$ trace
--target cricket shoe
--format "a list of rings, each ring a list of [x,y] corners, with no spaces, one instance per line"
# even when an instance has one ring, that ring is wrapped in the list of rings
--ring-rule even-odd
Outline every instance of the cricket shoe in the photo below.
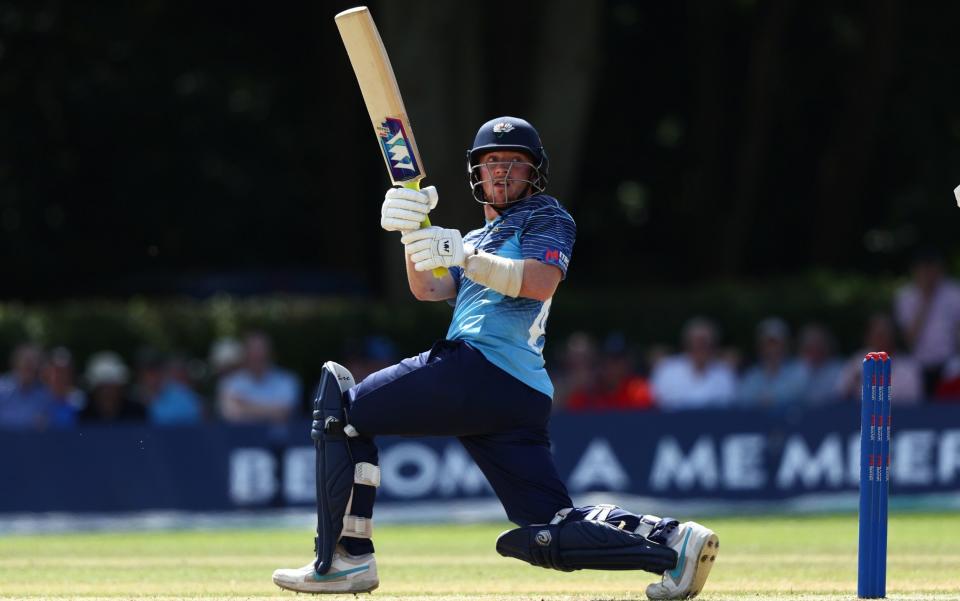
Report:
[[[347,554],[341,545],[337,545],[330,570],[325,574],[316,573],[313,561],[298,569],[278,569],[273,572],[272,581],[281,588],[297,592],[319,594],[351,593],[370,592],[377,588],[379,584],[375,559],[372,553],[355,556]]]
[[[678,559],[675,568],[664,572],[661,582],[650,584],[646,590],[647,597],[654,600],[677,599],[687,599],[695,597],[702,589],[718,554],[719,542],[717,535],[711,530],[695,522],[685,522],[677,527],[667,538],[666,543],[677,552]]]

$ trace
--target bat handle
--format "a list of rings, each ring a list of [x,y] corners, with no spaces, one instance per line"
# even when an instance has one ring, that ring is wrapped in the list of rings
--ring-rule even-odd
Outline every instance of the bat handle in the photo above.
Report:
[[[437,279],[441,279],[448,274],[448,269],[441,267],[439,267],[432,270],[433,276]],[[415,181],[404,182],[403,186],[409,189],[420,191],[420,185],[419,180],[413,180]],[[421,228],[431,227],[431,223],[429,217],[425,217],[421,224]]]

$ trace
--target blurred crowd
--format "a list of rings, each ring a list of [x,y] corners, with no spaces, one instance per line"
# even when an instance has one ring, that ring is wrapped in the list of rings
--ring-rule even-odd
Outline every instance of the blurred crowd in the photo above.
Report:
[[[862,347],[846,358],[839,355],[833,333],[819,322],[802,324],[796,337],[785,320],[772,316],[758,323],[750,362],[743,349],[723,347],[719,326],[707,317],[690,318],[681,332],[678,351],[656,346],[641,353],[634,351],[620,333],[611,333],[600,343],[585,332],[570,336],[552,373],[557,386],[556,405],[559,410],[576,411],[659,408],[669,410],[728,407],[758,407],[783,408],[859,400],[862,360],[869,351],[886,351],[892,356],[892,403],[915,404],[926,402],[960,402],[960,284],[946,276],[940,256],[929,252],[916,257],[910,282],[897,290],[891,311],[870,315],[863,326]]]
[[[115,351],[101,351],[90,356],[80,372],[70,350],[62,347],[46,350],[34,343],[23,343],[12,351],[9,373],[0,375],[0,429],[45,429],[72,428],[81,424],[137,422],[161,426],[191,425],[207,421],[220,421],[232,423],[285,423],[295,416],[309,414],[299,376],[275,364],[271,339],[263,332],[251,332],[242,339],[222,338],[213,343],[205,360],[144,348],[131,360],[132,366]],[[398,358],[393,345],[387,338],[373,336],[348,344],[344,364],[359,378],[394,363]]]
[[[137,353],[131,368],[117,352],[104,351],[93,354],[79,375],[71,351],[62,347],[46,351],[34,343],[23,343],[12,352],[10,372],[0,378],[0,426],[38,429],[75,427],[79,422],[147,422],[158,425],[188,425],[215,418],[236,422],[286,421],[300,406],[300,384],[295,376],[273,365],[270,339],[262,333],[252,333],[242,342],[228,338],[218,340],[213,346],[207,363],[146,348]]]
[[[802,323],[795,337],[789,323],[773,315],[756,325],[754,350],[724,347],[719,326],[707,317],[692,317],[682,329],[677,350],[658,345],[639,352],[622,333],[613,332],[599,340],[583,331],[570,335],[548,367],[556,386],[555,407],[558,411],[599,411],[615,409],[652,409],[675,410],[701,408],[814,406],[859,399],[861,361],[867,351],[886,350],[893,358],[893,402],[901,405],[928,402],[960,402],[960,284],[946,277],[941,260],[935,254],[917,258],[910,282],[897,291],[890,311],[869,316],[865,322],[861,348],[848,357],[839,356],[832,332],[820,323]],[[271,339],[262,332],[250,332],[241,340],[225,337],[214,342],[205,360],[143,348],[129,363],[116,352],[104,351],[89,356],[81,372],[68,348],[45,349],[33,343],[23,343],[12,351],[9,372],[0,376],[0,428],[31,429],[73,428],[82,423],[142,422],[160,426],[197,424],[208,420],[236,423],[282,423],[309,412],[300,377],[275,363]],[[375,336],[348,343],[344,363],[358,380],[400,359],[390,339]]]

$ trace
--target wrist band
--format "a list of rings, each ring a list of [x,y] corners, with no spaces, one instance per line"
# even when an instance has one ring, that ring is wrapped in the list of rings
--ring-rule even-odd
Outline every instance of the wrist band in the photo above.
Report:
[[[466,258],[464,268],[464,274],[473,281],[483,285],[507,296],[518,297],[522,284],[524,263],[522,259],[511,259],[500,257],[496,255],[479,251],[475,249],[473,254]]]

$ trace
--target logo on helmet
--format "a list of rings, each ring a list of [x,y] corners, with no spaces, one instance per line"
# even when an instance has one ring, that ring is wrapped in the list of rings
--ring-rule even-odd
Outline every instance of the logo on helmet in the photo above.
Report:
[[[515,129],[514,125],[508,122],[497,122],[493,127],[493,132],[498,135],[498,137]]]

